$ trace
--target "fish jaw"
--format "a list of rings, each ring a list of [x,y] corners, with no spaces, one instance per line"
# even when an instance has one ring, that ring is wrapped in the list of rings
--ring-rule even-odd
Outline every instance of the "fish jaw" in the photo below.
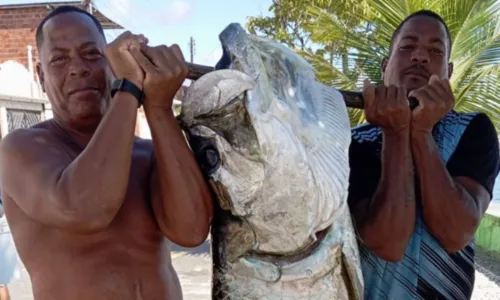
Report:
[[[352,234],[352,225],[347,208],[344,208],[343,217],[337,218],[328,230],[324,238],[310,254],[297,261],[289,261],[287,257],[279,257],[268,259],[252,255],[239,258],[238,260],[215,265],[213,290],[214,299],[234,299],[243,300],[258,299],[275,300],[282,299],[299,300],[303,299],[326,300],[336,299],[355,300],[363,300],[364,284],[361,272],[358,249],[353,236],[347,242],[344,237]]]

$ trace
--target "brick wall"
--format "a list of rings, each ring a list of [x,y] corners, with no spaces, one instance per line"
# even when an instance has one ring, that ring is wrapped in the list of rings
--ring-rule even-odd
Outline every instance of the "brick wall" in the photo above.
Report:
[[[32,45],[33,61],[34,66],[38,58],[38,52],[36,47],[35,30],[39,23],[48,12],[47,8],[43,7],[24,7],[20,8],[12,8],[0,9],[0,64],[8,60],[14,60],[22,64],[28,69],[28,53],[27,46]]]

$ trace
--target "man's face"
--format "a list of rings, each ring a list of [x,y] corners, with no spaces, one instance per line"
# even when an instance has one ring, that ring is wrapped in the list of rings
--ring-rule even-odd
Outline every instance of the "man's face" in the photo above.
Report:
[[[44,41],[40,51],[40,62],[37,66],[37,71],[41,81],[43,89],[47,94],[53,106],[54,114],[67,122],[79,127],[94,126],[101,118],[106,108],[109,97],[109,85],[110,73],[107,61],[103,54],[106,43],[104,38],[91,18],[83,14],[72,12],[55,16],[46,23],[43,29]]]
[[[397,86],[404,86],[409,91],[420,88],[428,83],[431,75],[435,74],[442,79],[451,77],[453,67],[451,63],[448,63],[448,50],[450,46],[447,37],[446,30],[443,24],[436,19],[424,16],[418,16],[412,18],[404,24],[394,41],[391,56],[383,61],[382,66],[383,81],[386,86],[393,84]]]

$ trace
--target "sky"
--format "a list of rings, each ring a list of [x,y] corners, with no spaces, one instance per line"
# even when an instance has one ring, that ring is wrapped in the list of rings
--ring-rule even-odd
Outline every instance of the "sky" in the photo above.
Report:
[[[268,9],[272,0],[242,0],[238,1],[222,0],[94,0],[95,6],[104,14],[133,33],[141,33],[148,37],[151,45],[165,44],[168,46],[176,42],[181,48],[187,61],[190,59],[189,50],[189,40],[192,35],[195,42],[195,49],[194,62],[200,64],[215,65],[221,56],[222,52],[218,38],[219,33],[230,23],[236,22],[244,26],[248,16],[268,15]],[[109,38],[115,38],[118,32],[111,31],[107,33]]]
[[[195,41],[195,49],[194,62],[213,66],[219,59],[222,52],[218,38],[219,33],[230,23],[236,22],[244,26],[248,16],[269,15],[268,8],[273,0],[242,0],[238,1],[224,0],[94,0],[95,7],[112,20],[134,33],[141,33],[148,37],[151,45],[164,44],[168,46],[175,43],[180,46],[186,59],[190,60],[189,49],[189,40],[192,35]],[[20,4],[40,2],[57,2],[48,0],[0,0],[0,5],[9,4]],[[122,31],[107,30],[106,34],[110,42]]]

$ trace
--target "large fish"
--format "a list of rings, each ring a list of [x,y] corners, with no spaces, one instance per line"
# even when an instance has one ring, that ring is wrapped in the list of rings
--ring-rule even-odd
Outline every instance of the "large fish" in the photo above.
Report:
[[[318,83],[313,69],[305,60],[288,48],[270,40],[247,34],[239,24],[231,24],[219,35],[225,54],[214,71],[201,77],[186,90],[179,119],[198,162],[211,186],[217,200],[211,234],[212,239],[213,272],[212,299],[319,299],[363,299],[363,284],[355,233],[347,204],[348,179],[349,175],[348,152],[351,136],[347,109],[339,91]]]

